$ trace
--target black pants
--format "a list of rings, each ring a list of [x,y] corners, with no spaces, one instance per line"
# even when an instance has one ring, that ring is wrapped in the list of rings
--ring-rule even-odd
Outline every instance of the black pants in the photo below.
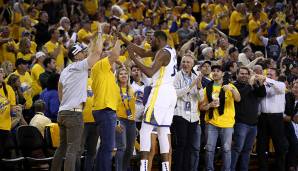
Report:
[[[285,136],[284,130],[284,126],[283,117],[282,113],[274,114],[265,114],[263,112],[259,118],[258,126],[257,143],[257,150],[259,165],[259,170],[262,171],[267,171],[268,169],[268,159],[266,153],[266,151],[268,151],[269,142],[269,138],[272,138],[273,143],[275,151],[276,163],[275,161],[276,167],[273,167],[278,171],[284,171],[285,169],[285,158],[287,151],[288,147],[288,143]]]
[[[9,135],[9,131],[5,130],[0,130],[0,161],[4,156],[4,155],[6,143],[8,141]]]
[[[199,163],[200,142],[201,130],[200,126],[198,122],[194,122],[192,123],[179,116],[174,116],[173,121],[172,127],[173,137],[173,144],[174,148],[173,153],[173,170],[176,171],[180,171],[185,170],[190,171],[197,170]]]
[[[289,143],[289,148],[286,159],[287,163],[287,168],[289,167],[293,167],[297,165],[298,149],[298,140],[296,136],[294,128],[292,124],[292,123],[288,122],[290,123],[285,123],[285,134]]]

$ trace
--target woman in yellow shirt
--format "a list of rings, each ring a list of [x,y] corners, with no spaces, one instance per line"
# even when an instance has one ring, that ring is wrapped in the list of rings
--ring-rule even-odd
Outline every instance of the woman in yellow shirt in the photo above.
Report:
[[[0,161],[3,157],[4,151],[6,142],[9,136],[9,132],[11,129],[11,113],[12,109],[11,107],[15,105],[15,96],[14,92],[10,86],[5,84],[4,79],[4,72],[3,68],[0,67]]]
[[[129,79],[128,70],[125,68],[120,68],[117,73],[117,81],[120,88],[121,102],[119,102],[116,113],[118,118],[116,130],[116,144],[117,150],[115,159],[116,161],[116,170],[121,170],[126,171],[130,163],[130,159],[131,159],[134,148],[134,143],[136,138],[136,134],[135,111],[135,99],[133,90],[129,84]]]
[[[22,58],[27,61],[31,61],[33,55],[30,50],[31,46],[31,42],[29,38],[25,37],[21,39],[19,45],[19,51],[17,55],[17,58]]]

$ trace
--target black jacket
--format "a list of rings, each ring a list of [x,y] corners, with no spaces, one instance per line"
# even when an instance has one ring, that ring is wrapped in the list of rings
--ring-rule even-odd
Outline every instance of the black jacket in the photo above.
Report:
[[[253,87],[247,84],[239,83],[241,82],[236,81],[234,84],[236,88],[237,88],[239,92],[241,97],[241,101],[239,102],[235,102],[235,118],[236,122],[239,122],[244,123],[250,125],[256,125],[258,120],[258,110],[260,101],[260,97],[261,98],[266,96],[266,90],[264,85],[262,86],[254,85]]]
[[[295,97],[293,93],[291,92],[287,92],[289,93],[286,93],[285,97],[286,101],[285,110],[285,114],[291,117],[293,117],[298,111],[298,104],[296,108],[295,107]]]

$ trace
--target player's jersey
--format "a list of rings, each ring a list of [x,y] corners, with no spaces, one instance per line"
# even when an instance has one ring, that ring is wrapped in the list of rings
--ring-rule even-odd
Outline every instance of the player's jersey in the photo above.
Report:
[[[174,79],[174,77],[176,73],[176,68],[177,62],[176,57],[176,53],[175,49],[174,49],[167,45],[162,50],[168,51],[170,53],[171,57],[169,64],[166,66],[161,67],[152,77],[152,86],[154,87],[158,85],[173,85]]]
[[[165,50],[169,52],[171,57],[169,64],[160,68],[152,77],[152,89],[149,96],[145,109],[144,122],[154,125],[159,126],[169,126],[171,125],[177,98],[176,92],[173,83],[174,83],[174,79],[176,72],[176,50],[166,45],[162,50]]]

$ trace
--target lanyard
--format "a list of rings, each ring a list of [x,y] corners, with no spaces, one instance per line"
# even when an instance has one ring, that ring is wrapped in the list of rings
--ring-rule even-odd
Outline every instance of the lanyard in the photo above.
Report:
[[[129,104],[129,99],[130,101],[129,97],[130,98],[128,90],[128,88],[126,88],[127,95],[128,99],[127,97],[128,101],[128,108],[126,105],[124,101],[124,96],[122,92],[122,88],[119,89],[121,89],[120,93],[122,102],[126,111],[128,110],[131,114],[131,110]]]
[[[189,86],[190,85],[192,81],[191,76],[189,77],[184,75],[183,70],[182,73],[183,79],[187,86]]]

